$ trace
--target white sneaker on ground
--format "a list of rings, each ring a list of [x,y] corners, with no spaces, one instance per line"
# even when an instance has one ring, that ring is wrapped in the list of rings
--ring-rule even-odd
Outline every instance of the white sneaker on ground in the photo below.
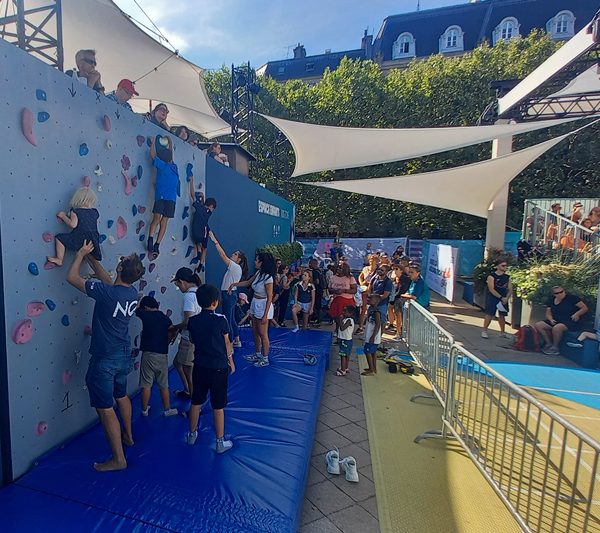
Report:
[[[179,414],[178,410],[175,408],[171,408],[163,411],[163,415],[164,417],[168,417],[175,416]]]
[[[327,453],[325,458],[326,462],[327,472],[330,474],[340,475],[340,467],[339,452],[337,448],[331,450]]]
[[[198,437],[198,433],[199,432],[196,431],[192,432],[186,432],[185,439],[187,444],[191,446],[192,445],[194,445]]]
[[[568,347],[575,348],[583,348],[583,343],[581,342],[566,342],[566,344]]]
[[[268,357],[261,357],[252,364],[256,367],[265,367],[270,365],[270,362]]]
[[[485,339],[488,339],[489,337],[488,333],[485,330],[481,332],[481,337]]]
[[[253,354],[248,354],[243,356],[245,360],[251,362],[255,362],[259,360],[262,356],[260,353],[255,353]]]
[[[293,333],[295,333],[299,331],[299,327],[297,326],[295,326],[292,330]]]
[[[233,344],[232,344],[234,348],[241,348],[242,346],[242,345],[241,341],[234,341]]]
[[[340,463],[344,469],[345,475],[346,480],[355,483],[359,482],[359,476],[357,470],[356,460],[351,456],[341,459]]]
[[[225,440],[224,438],[218,439],[217,437],[216,444],[216,451],[219,455],[220,454],[224,453],[229,450],[233,447],[233,443],[232,440]]]
[[[142,409],[141,412],[142,416],[146,417],[149,416],[150,405],[149,407],[148,405],[146,409]]]

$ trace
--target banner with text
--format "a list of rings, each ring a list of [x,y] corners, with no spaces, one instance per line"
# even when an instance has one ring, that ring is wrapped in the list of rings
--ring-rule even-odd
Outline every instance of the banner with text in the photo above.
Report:
[[[438,245],[429,243],[429,252],[427,258],[425,276],[425,280],[430,289],[441,295],[449,301],[453,303],[454,284],[457,273],[458,257],[458,249],[447,245]]]

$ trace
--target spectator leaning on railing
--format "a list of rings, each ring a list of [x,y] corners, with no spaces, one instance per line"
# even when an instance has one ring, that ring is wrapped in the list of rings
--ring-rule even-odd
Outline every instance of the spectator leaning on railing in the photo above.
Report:
[[[96,51],[91,49],[82,49],[77,52],[75,57],[76,69],[67,70],[65,74],[84,84],[102,94],[104,94],[105,89],[101,81],[101,75],[96,69],[97,64],[96,57]]]
[[[169,111],[168,106],[164,103],[158,103],[152,111],[145,114],[144,116],[147,120],[160,127],[170,132],[170,127],[166,121]]]
[[[135,89],[134,83],[128,79],[122,79],[119,83],[116,90],[105,96],[113,100],[122,106],[130,110],[132,110],[129,100],[134,96],[139,96],[139,93]]]

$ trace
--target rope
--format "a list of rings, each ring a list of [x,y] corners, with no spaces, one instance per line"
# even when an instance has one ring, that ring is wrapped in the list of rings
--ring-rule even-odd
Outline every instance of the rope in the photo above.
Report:
[[[132,81],[135,83],[151,74],[151,73],[156,72],[157,72],[160,67],[168,61],[175,56],[178,56],[178,51],[174,51],[172,54],[151,70],[134,80]]]
[[[173,46],[166,37],[156,25],[140,5],[137,0],[133,0],[136,5],[140,10],[146,17],[165,41]]]

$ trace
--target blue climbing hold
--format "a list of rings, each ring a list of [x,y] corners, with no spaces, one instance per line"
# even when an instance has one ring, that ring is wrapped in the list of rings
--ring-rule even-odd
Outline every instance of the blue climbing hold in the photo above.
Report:
[[[45,91],[41,89],[37,89],[36,92],[36,99],[40,101],[45,101],[47,100],[47,96]]]
[[[193,175],[193,165],[192,163],[188,163],[186,167],[186,176],[187,182],[190,182],[191,178]]]
[[[66,315],[66,314],[62,316],[61,321],[62,325],[66,327],[70,325],[70,321],[68,315]]]
[[[189,227],[185,226],[183,228],[183,236],[182,240],[185,241],[187,239],[188,235],[188,228]]]
[[[149,137],[147,137],[146,142],[147,146],[150,147],[151,143],[151,138]]]
[[[104,234],[101,234],[99,237],[99,243],[103,243],[107,238],[108,237]]]
[[[110,228],[113,226],[114,222],[114,220],[110,219],[107,222],[107,227]]]
[[[180,197],[181,197],[181,191],[180,180],[178,180],[177,185],[177,196]]]
[[[42,123],[48,120],[50,117],[49,113],[42,111],[43,112],[38,112],[37,119],[39,123]]]
[[[82,143],[79,147],[79,154],[80,156],[84,156],[88,155],[89,151],[89,149],[86,143]]]
[[[36,263],[34,262],[30,262],[28,265],[28,269],[31,274],[35,276],[39,275],[39,269]]]
[[[137,215],[138,209],[137,211],[137,206],[134,204],[132,207],[132,213],[134,217]]]
[[[50,299],[46,299],[45,302],[46,305],[50,311],[54,311],[56,308],[56,304]]]
[[[142,233],[139,237],[139,241],[142,242],[146,241],[145,240],[145,235],[143,234]]]
[[[145,253],[141,253],[140,256],[139,255],[141,261],[143,261],[145,259],[146,255]]]
[[[185,256],[185,258],[189,257],[194,249],[194,247],[190,245],[187,250]]]
[[[185,206],[182,215],[182,219],[184,220],[189,217],[189,206]]]
[[[141,179],[142,177],[143,171],[143,167],[140,165],[138,165],[137,170],[137,175],[138,179]]]
[[[155,297],[156,291],[152,290],[153,291],[150,291],[148,295],[153,298]]]

